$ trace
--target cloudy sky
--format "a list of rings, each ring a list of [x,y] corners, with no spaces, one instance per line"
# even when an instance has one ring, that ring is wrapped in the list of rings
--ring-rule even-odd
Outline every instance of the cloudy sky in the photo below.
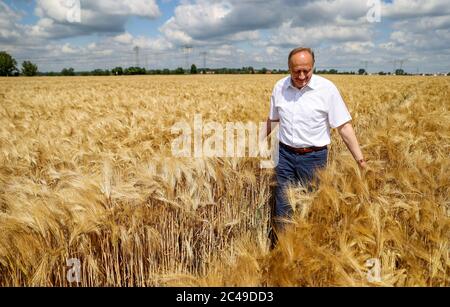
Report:
[[[321,69],[355,70],[366,67],[373,72],[390,71],[401,66],[408,72],[450,72],[450,5],[448,0],[289,0],[160,0],[0,0],[0,49],[10,52],[20,64],[24,60],[30,60],[38,64],[40,71],[58,71],[65,67],[73,67],[77,70],[135,65],[137,61],[148,68],[174,68],[192,63],[202,68],[205,60],[208,67],[238,67],[247,66],[275,68],[286,68],[288,51],[297,46],[311,46],[316,52],[316,66]],[[139,58],[133,49],[139,46]]]

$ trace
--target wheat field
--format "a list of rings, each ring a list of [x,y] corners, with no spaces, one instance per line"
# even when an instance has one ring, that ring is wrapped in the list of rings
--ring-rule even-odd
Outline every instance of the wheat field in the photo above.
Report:
[[[337,85],[353,117],[353,125],[369,165],[368,171],[360,171],[339,136],[334,130],[327,168],[319,173],[320,185],[312,192],[293,186],[287,193],[296,213],[293,221],[274,248],[270,248],[270,208],[272,204],[273,170],[259,168],[260,158],[175,158],[171,151],[171,127],[178,121],[193,122],[194,114],[202,114],[203,121],[228,122],[264,122],[267,117],[272,87],[281,75],[211,76],[0,78],[0,286],[450,286],[450,77],[358,76],[325,76]],[[79,283],[68,280],[69,259],[78,259],[80,266]],[[372,278],[374,262],[379,266],[378,278]]]

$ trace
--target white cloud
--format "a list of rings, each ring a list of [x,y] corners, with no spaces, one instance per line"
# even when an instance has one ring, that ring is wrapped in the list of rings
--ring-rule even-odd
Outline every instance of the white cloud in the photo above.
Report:
[[[211,54],[219,56],[230,56],[234,54],[235,50],[235,48],[231,45],[224,45],[214,50],[212,50]]]
[[[392,50],[400,50],[409,51],[410,54],[419,58],[418,54],[433,50],[435,54],[442,53],[450,53],[450,7],[447,0],[416,1],[395,0],[391,3],[385,3],[383,7],[383,12],[385,16],[393,21],[392,27],[393,31],[389,35],[391,45],[384,42],[383,47],[392,47]]]
[[[349,27],[345,26],[329,25],[305,27],[292,27],[292,21],[289,21],[282,24],[275,32],[270,41],[272,45],[287,46],[289,47],[300,46],[318,47],[325,43],[356,41],[369,41],[372,37],[372,33],[368,27]]]
[[[272,46],[270,46],[266,48],[266,53],[269,55],[273,55],[277,53],[278,51],[279,53],[279,48]]]
[[[309,25],[329,24],[346,26],[347,25],[355,25],[367,23],[366,17],[369,6],[367,5],[367,1],[355,0],[336,0],[332,1],[326,0],[319,0],[315,1],[306,1],[297,5],[293,4],[292,8],[288,12],[287,16],[294,21],[293,25],[306,27]],[[293,0],[294,4],[297,1]]]
[[[174,14],[159,30],[170,40],[178,44],[210,42],[212,40],[250,40],[258,38],[258,30],[267,29],[275,25],[279,24],[282,19],[280,8],[274,10],[272,2],[261,1],[257,0],[243,1],[232,0],[226,1],[214,1],[198,0],[194,2],[184,2],[176,7]]]
[[[160,37],[156,38],[151,38],[143,36],[139,36],[134,38],[133,37],[132,44],[133,46],[137,46],[144,49],[152,51],[162,51],[172,49],[173,47],[172,43],[171,43],[164,38]]]
[[[102,19],[103,16],[138,16],[152,18],[156,18],[161,14],[158,6],[154,0],[129,0],[125,1],[107,0],[97,0],[95,1],[86,1],[80,2],[81,13],[82,17],[82,22],[95,23],[96,17]],[[64,23],[68,22],[67,18],[68,12],[76,7],[70,3],[77,1],[57,0],[37,0],[35,12],[37,16],[50,18],[56,21]]]
[[[267,42],[261,42],[260,31],[265,30],[273,31],[272,44],[279,44],[284,46],[311,43],[317,44],[321,41],[329,39],[333,41],[353,40],[362,41],[370,39],[372,25],[367,20],[366,15],[369,8],[365,1],[355,0],[320,0],[316,1],[300,0],[284,0],[272,1],[250,0],[245,1],[235,0],[220,0],[214,1],[197,0],[193,1],[184,1],[176,7],[174,14],[160,29],[167,39],[176,44],[181,45],[187,44],[198,45],[202,44],[227,43],[231,41],[248,41],[257,46],[267,46]]]
[[[372,53],[373,49],[375,46],[375,44],[371,42],[346,42],[337,45],[333,45],[331,48],[332,51],[336,51],[347,54],[358,55],[368,55]]]
[[[392,0],[392,3],[382,3],[382,17],[387,17],[396,19],[403,18],[413,18],[423,16],[431,17],[445,15],[450,13],[450,6],[447,0]]]
[[[41,18],[33,28],[33,34],[35,37],[54,38],[64,38],[81,35],[87,35],[95,33],[104,33],[123,32],[125,29],[125,24],[128,18],[132,16],[138,16],[153,19],[159,17],[161,14],[158,6],[154,0],[134,0],[122,1],[108,0],[84,1],[80,3],[80,22],[73,22],[70,12],[78,8],[68,4],[76,1],[69,2],[65,0],[37,0],[35,11],[36,15]]]
[[[187,44],[191,44],[193,41],[192,37],[190,36],[181,29],[181,27],[176,24],[175,21],[174,17],[171,17],[160,29],[160,30],[165,36],[168,40],[176,44],[181,44],[179,45]]]
[[[23,15],[19,12],[13,10],[7,5],[0,0],[0,42],[14,42],[20,38],[24,30],[24,28],[19,22]]]
[[[91,50],[95,50],[97,47],[97,45],[94,41],[92,44],[91,42],[88,46],[88,49]]]
[[[206,33],[210,31],[220,31],[221,25],[221,21],[231,12],[232,8],[231,4],[227,2],[217,3],[212,3],[205,1],[200,1],[194,4],[188,3],[177,6],[174,13],[174,16],[167,21],[159,30],[170,40],[175,42],[186,43],[192,42],[194,36],[201,37]]]
[[[450,29],[435,30],[432,35],[425,33],[417,33],[406,30],[395,31],[391,33],[390,38],[394,44],[405,49],[413,50],[419,52],[425,50],[446,51],[444,50],[450,51]]]
[[[259,31],[242,31],[244,32],[240,32],[227,36],[226,39],[232,41],[255,41],[260,39],[260,35]]]
[[[88,1],[90,2],[87,8],[99,13],[113,15],[124,15],[128,16],[131,15],[152,18],[152,19],[160,16],[160,11],[158,6],[154,0],[129,0],[125,1],[109,0],[98,0],[94,1]]]
[[[114,37],[113,40],[119,43],[124,44],[128,44],[128,45],[132,43],[133,39],[133,37],[130,33],[126,32],[124,33],[123,33]]]
[[[70,44],[71,43],[67,43],[63,45],[61,49],[62,53],[67,54],[72,54],[77,53],[77,50],[73,48]]]

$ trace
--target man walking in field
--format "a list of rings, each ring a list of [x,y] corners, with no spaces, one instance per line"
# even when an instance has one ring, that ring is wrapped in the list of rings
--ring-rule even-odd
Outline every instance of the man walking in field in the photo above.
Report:
[[[286,197],[286,189],[288,185],[298,183],[308,187],[314,177],[316,170],[326,166],[328,150],[326,146],[330,144],[330,128],[336,128],[346,145],[361,168],[365,168],[366,164],[351,123],[351,116],[336,86],[330,81],[322,77],[313,74],[315,60],[313,51],[309,48],[296,48],[289,53],[288,62],[290,75],[277,82],[272,93],[269,116],[267,123],[267,134],[271,134],[271,123],[279,123],[279,160],[276,169],[277,188],[275,194],[275,209],[273,213],[275,222],[275,227],[279,231],[285,227],[285,220],[291,218],[293,210]]]

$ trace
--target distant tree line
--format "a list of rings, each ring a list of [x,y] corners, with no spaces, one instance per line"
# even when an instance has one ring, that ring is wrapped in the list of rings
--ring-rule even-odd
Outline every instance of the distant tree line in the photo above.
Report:
[[[75,72],[73,68],[65,68],[60,72],[53,72],[39,73],[39,75],[46,76],[99,76],[107,76],[114,75],[112,76],[131,75],[173,75],[196,74],[269,74],[267,73],[276,74],[287,74],[288,70],[271,70],[264,68],[257,70],[252,67],[234,68],[218,68],[214,69],[210,68],[197,68],[194,63],[189,70],[179,67],[175,69],[147,69],[140,67],[130,67],[126,68],[120,67],[116,67],[110,70],[97,69],[90,71],[81,71]]]
[[[71,67],[62,69],[60,72],[38,72],[38,66],[30,61],[24,61],[20,70],[18,69],[16,60],[10,55],[4,51],[0,51],[0,76],[86,76],[102,76],[139,75],[173,75],[196,74],[289,74],[288,70],[271,70],[266,68],[256,69],[252,67],[232,68],[197,68],[196,64],[191,64],[190,71],[180,67],[171,70],[167,68],[163,69],[152,69],[148,70],[141,67],[127,67],[129,68],[116,67],[110,70],[106,69],[95,69],[91,71],[76,71]],[[351,71],[339,71],[336,69],[323,70],[315,69],[313,73],[320,74],[367,75],[368,74],[364,68],[360,68],[357,72]],[[395,75],[410,75],[402,69],[395,69]],[[391,75],[391,72],[386,72],[380,71],[377,75]],[[450,71],[447,75],[450,76]]]
[[[346,71],[341,71],[341,72],[336,69],[332,69],[326,70],[327,69],[322,70],[318,69],[315,69],[314,72],[316,74],[342,74],[349,75],[353,75],[357,74],[353,71],[348,72]]]
[[[350,72],[346,71],[338,71],[337,69],[321,70],[314,70],[314,73],[319,74],[333,74],[354,75],[366,75],[370,74],[363,68],[359,68],[357,72],[351,71]],[[402,69],[396,69],[394,74],[397,75],[413,75],[406,72]],[[380,71],[380,72],[374,74],[381,75],[390,75],[393,73],[389,72]],[[450,72],[449,74],[446,75],[450,75]]]

